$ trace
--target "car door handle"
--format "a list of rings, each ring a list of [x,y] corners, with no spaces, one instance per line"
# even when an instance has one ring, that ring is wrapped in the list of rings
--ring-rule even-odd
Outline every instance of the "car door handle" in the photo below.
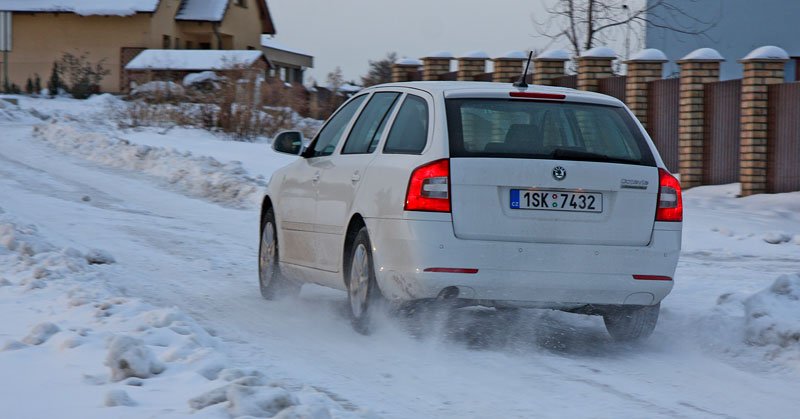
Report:
[[[354,184],[355,183],[359,181],[361,177],[359,173],[357,172],[356,172],[352,175],[351,180]]]
[[[316,172],[312,177],[312,179],[311,179],[313,183],[317,183],[319,181],[320,177],[320,172]]]

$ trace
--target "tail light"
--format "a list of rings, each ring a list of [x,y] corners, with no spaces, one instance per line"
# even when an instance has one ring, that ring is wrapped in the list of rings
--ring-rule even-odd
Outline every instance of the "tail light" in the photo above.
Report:
[[[681,187],[679,181],[666,170],[659,168],[659,186],[656,216],[656,221],[682,222],[683,209],[681,191]]]
[[[442,159],[426,164],[415,169],[412,173],[409,182],[404,210],[409,211],[451,212],[449,182],[449,159]]]

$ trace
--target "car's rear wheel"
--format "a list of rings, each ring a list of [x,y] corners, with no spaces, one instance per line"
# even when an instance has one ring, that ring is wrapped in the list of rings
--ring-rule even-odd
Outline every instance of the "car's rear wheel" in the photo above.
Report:
[[[647,339],[654,330],[659,316],[660,308],[660,304],[655,304],[657,305],[632,308],[625,307],[621,307],[603,314],[604,323],[608,332],[614,340],[622,342],[627,342]]]
[[[271,207],[265,215],[262,225],[261,231],[262,231],[259,249],[259,279],[260,291],[263,298],[270,300],[299,293],[300,285],[293,282],[284,277],[280,272],[279,259],[279,251],[277,234],[274,211]]]
[[[377,285],[375,274],[370,242],[366,227],[362,227],[355,236],[350,248],[349,261],[346,272],[348,289],[348,299],[351,322],[356,331],[363,334],[369,334],[373,328],[374,315],[383,305],[383,297]]]

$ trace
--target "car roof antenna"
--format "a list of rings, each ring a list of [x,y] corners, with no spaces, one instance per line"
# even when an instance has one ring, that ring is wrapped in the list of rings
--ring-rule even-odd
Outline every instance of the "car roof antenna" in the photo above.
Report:
[[[529,69],[533,54],[533,52],[531,49],[524,71],[517,82],[513,83],[513,86],[522,89],[526,89],[528,86],[526,80]]]

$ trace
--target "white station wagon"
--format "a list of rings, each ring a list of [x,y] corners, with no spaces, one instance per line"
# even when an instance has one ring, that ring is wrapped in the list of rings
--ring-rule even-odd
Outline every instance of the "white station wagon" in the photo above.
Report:
[[[670,293],[681,244],[682,204],[680,183],[668,171],[647,133],[621,101],[608,96],[565,88],[472,82],[411,82],[381,85],[361,91],[338,109],[306,148],[298,131],[281,133],[272,144],[275,151],[300,155],[298,160],[274,173],[262,205],[259,267],[261,294],[269,299],[310,282],[347,291],[353,325],[361,332],[369,331],[370,315],[381,300],[397,303],[431,299],[450,300],[471,306],[547,308],[603,316],[609,335],[621,341],[648,337],[656,325],[661,301]]]

